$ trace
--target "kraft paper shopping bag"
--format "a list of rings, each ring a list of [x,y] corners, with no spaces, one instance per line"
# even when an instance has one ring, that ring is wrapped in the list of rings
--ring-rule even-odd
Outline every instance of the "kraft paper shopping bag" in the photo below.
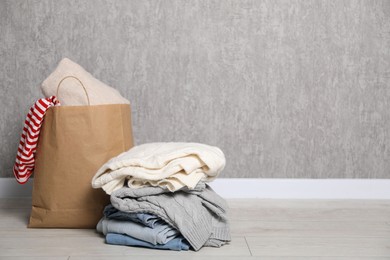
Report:
[[[29,227],[76,228],[95,228],[102,215],[103,209],[109,202],[109,196],[100,189],[92,189],[91,184],[91,179],[99,168],[111,158],[127,150],[133,145],[130,104],[113,104],[111,105],[81,106],[61,106],[51,107],[46,113],[39,138],[36,155],[32,200],[32,209],[30,218]]]

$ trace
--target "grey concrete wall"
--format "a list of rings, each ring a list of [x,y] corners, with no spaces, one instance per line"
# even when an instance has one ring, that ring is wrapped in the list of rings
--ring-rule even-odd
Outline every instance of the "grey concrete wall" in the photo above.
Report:
[[[222,177],[389,178],[390,167],[390,0],[365,1],[343,0],[242,1],[238,0],[153,1],[135,0],[98,1],[4,0],[0,2],[0,139],[0,177],[12,176],[11,171],[25,115],[32,103],[41,96],[38,86],[51,72],[62,57],[68,57],[82,65],[96,77],[115,87],[132,102],[135,143],[159,141],[191,141],[207,143],[221,147],[227,156],[228,163]]]

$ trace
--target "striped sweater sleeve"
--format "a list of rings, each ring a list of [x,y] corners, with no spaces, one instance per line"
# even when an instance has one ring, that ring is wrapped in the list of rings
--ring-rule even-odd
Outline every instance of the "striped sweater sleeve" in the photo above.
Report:
[[[48,98],[40,99],[30,108],[29,112],[26,117],[20,141],[13,170],[14,175],[18,183],[22,184],[26,183],[29,178],[33,172],[34,167],[35,163],[35,154],[39,136],[40,131],[45,114],[47,110],[51,107],[61,105],[55,96],[52,96]]]

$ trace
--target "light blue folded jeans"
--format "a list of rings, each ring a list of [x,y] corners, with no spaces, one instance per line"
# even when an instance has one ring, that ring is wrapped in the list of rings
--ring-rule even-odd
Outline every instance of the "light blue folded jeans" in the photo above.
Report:
[[[137,246],[157,249],[174,250],[178,251],[185,250],[189,250],[190,247],[188,243],[181,235],[171,240],[165,244],[159,245],[155,245],[126,235],[114,233],[107,233],[106,238],[106,243],[114,245],[115,245]]]
[[[124,234],[140,240],[148,242],[154,245],[161,244],[165,244],[179,235],[179,231],[178,231],[171,226],[161,221],[155,223],[153,228],[144,225],[136,222],[119,220],[109,219],[103,217],[99,222],[96,230],[106,235],[108,233],[115,233]]]

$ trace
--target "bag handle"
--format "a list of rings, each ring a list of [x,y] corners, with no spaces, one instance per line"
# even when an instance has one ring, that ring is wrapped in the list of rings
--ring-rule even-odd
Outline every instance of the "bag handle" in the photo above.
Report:
[[[59,96],[58,97],[60,86],[63,81],[68,78],[72,78],[77,80],[81,85],[82,86],[87,98],[88,104],[90,107],[90,101],[89,96],[85,87],[81,81],[81,80],[74,76],[67,76],[63,78],[58,84],[56,93],[57,99]]]

